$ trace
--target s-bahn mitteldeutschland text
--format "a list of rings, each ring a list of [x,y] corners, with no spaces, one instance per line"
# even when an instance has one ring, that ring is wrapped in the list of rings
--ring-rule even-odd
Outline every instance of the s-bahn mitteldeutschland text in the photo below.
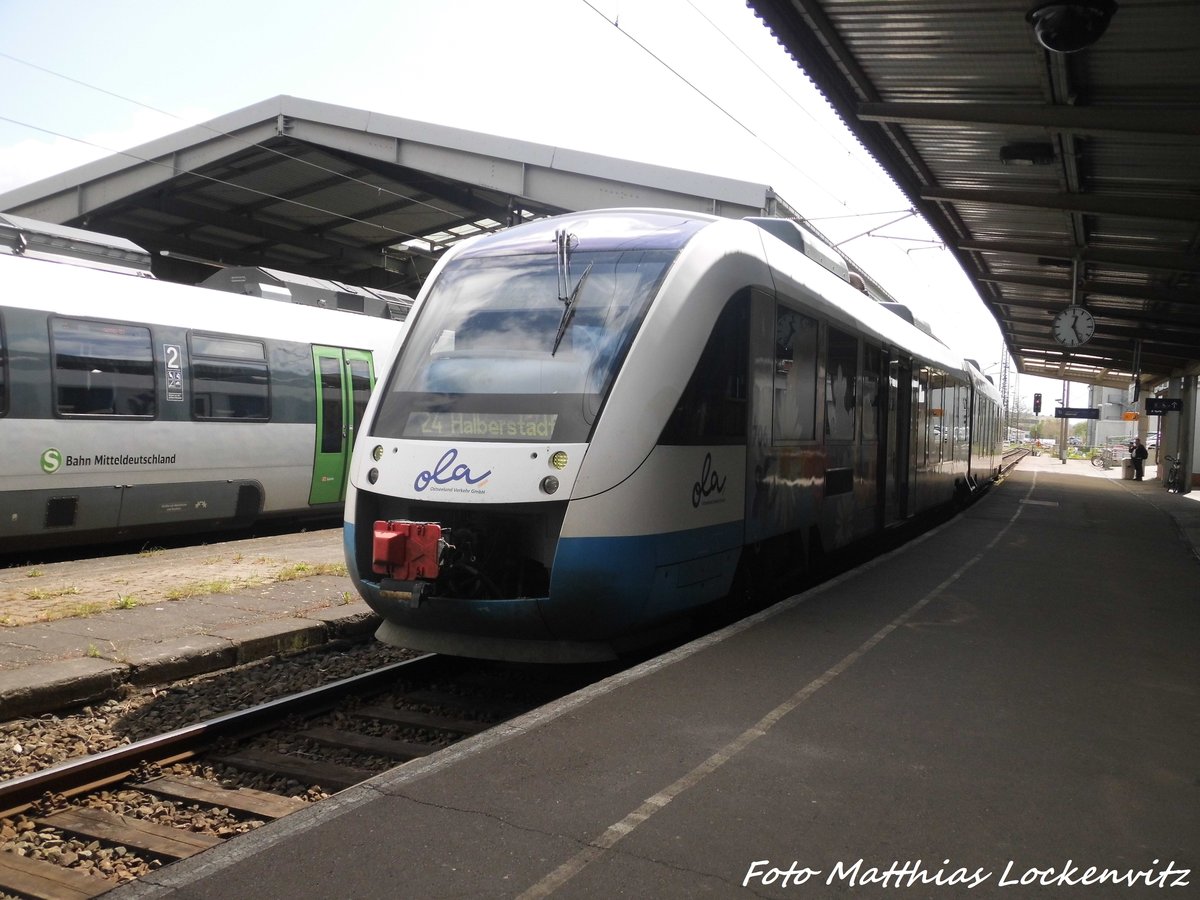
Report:
[[[55,450],[50,450],[43,454],[43,467],[48,473],[61,468],[78,468],[112,466],[170,466],[176,464],[176,454],[117,454],[101,452],[90,455],[80,455],[62,454]]]

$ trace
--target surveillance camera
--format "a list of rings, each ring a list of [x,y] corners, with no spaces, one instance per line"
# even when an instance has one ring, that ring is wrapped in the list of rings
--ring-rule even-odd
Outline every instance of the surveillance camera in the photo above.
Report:
[[[1072,53],[1085,48],[1096,42],[1103,34],[1117,9],[1118,4],[1113,0],[1077,0],[1073,2],[1057,2],[1039,2],[1026,14],[1026,21],[1030,23],[1040,44],[1048,50],[1059,53]]]

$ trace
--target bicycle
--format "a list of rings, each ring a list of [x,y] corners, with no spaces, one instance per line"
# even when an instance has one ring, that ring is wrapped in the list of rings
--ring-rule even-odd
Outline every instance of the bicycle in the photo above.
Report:
[[[1092,466],[1099,468],[1110,469],[1113,464],[1113,453],[1111,449],[1094,450],[1091,459]]]
[[[1177,457],[1166,455],[1164,458],[1169,465],[1168,473],[1165,484],[1168,492],[1177,493],[1182,493],[1181,461]]]

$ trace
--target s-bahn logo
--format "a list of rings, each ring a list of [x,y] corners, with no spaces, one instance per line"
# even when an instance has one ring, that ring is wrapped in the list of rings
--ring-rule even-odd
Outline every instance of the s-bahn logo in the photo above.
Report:
[[[61,452],[56,448],[48,448],[42,453],[40,461],[41,467],[45,473],[50,474],[57,472],[61,467],[63,463],[63,457]]]
[[[482,484],[493,473],[490,469],[476,476],[465,463],[455,464],[459,450],[452,448],[447,450],[432,469],[420,472],[414,482],[415,491],[422,492],[434,485],[450,490],[465,491],[472,486]],[[462,483],[462,487],[448,488],[446,486]]]
[[[713,500],[707,500],[712,494],[722,495],[724,490],[727,479],[719,476],[713,468],[712,457],[711,453],[707,453],[705,457],[700,478],[693,486],[692,493],[692,506],[697,509],[703,502],[711,503],[720,502],[725,498],[719,496]]]

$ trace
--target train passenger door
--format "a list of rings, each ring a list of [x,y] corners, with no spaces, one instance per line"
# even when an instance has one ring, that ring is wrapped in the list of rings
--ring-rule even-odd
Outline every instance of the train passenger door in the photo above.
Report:
[[[313,472],[309,501],[313,505],[341,502],[344,498],[350,454],[374,381],[372,358],[370,352],[340,348],[313,346],[316,401],[316,437]]]

